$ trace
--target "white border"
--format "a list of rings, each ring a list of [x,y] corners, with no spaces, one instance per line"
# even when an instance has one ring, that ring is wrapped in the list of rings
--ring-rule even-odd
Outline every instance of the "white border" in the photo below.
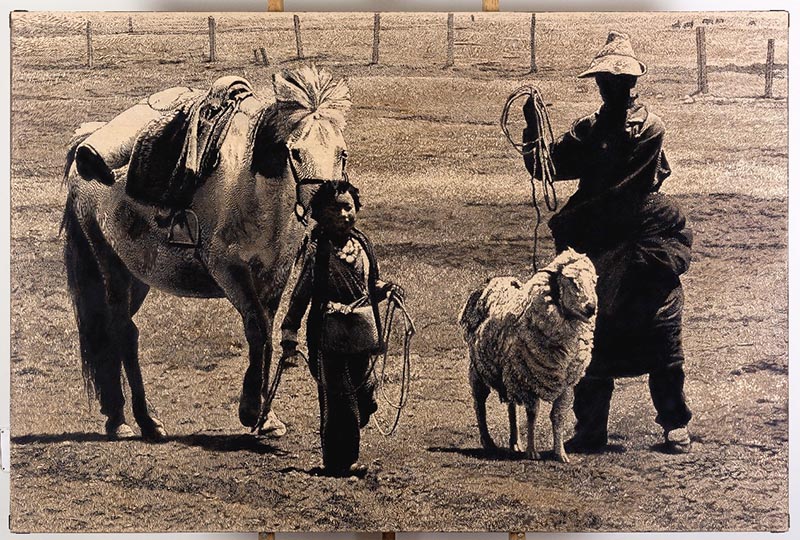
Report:
[[[695,11],[778,10],[790,12],[790,21],[800,14],[800,8],[788,0],[759,1],[751,0],[543,0],[500,0],[501,10],[506,11]],[[229,2],[201,0],[36,0],[11,0],[6,5],[7,10],[101,11],[266,11],[266,0],[233,0]],[[335,2],[320,0],[285,0],[285,9],[295,11],[478,11],[482,8],[480,0],[339,0]],[[10,212],[0,219],[0,360],[0,427],[9,427],[10,319],[9,297],[10,287],[9,266]],[[255,534],[47,534],[13,535],[8,531],[9,497],[9,474],[0,472],[0,538],[15,538],[29,540],[74,540],[81,538],[109,540],[181,538],[187,540],[231,540],[256,538]],[[527,538],[562,540],[584,538],[611,540],[649,540],[701,538],[711,540],[778,540],[793,538],[791,530],[786,533],[564,533],[560,534],[528,533]],[[10,209],[10,79],[9,25],[0,23],[0,40],[5,50],[0,55],[0,90],[4,111],[0,134],[0,178],[3,188],[0,192],[0,208]],[[798,238],[798,188],[790,182],[789,189],[789,249],[790,271],[789,279],[790,365],[795,352],[798,329],[797,275],[798,255],[794,240]],[[790,515],[798,516],[797,476],[798,440],[796,416],[798,404],[794,398],[789,405],[790,455]],[[468,534],[400,533],[397,540],[506,540],[507,534]],[[278,540],[299,540],[311,537],[317,540],[365,540],[379,538],[378,534],[321,533],[312,534],[277,534]],[[789,111],[790,136],[789,151],[790,178],[797,178],[797,145],[798,113],[790,104]],[[798,53],[798,23],[790,26],[789,51],[789,73],[796,73]],[[791,396],[799,385],[797,369],[789,369]]]

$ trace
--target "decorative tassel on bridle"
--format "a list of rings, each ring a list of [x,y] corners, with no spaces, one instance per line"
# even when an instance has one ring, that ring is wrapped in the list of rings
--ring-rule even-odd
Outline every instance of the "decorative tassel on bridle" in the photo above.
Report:
[[[508,141],[520,155],[531,155],[534,162],[533,171],[541,173],[541,178],[536,178],[533,173],[530,177],[532,203],[536,213],[536,220],[534,229],[533,268],[537,272],[538,230],[542,219],[538,201],[536,195],[536,186],[537,180],[541,182],[546,208],[553,213],[559,208],[554,183],[556,175],[555,167],[550,154],[550,147],[555,139],[546,106],[539,90],[532,86],[523,86],[514,91],[508,98],[503,109],[500,121],[501,128]],[[508,124],[510,111],[514,103],[519,99],[532,99],[538,136],[533,142],[516,142],[510,133]]]

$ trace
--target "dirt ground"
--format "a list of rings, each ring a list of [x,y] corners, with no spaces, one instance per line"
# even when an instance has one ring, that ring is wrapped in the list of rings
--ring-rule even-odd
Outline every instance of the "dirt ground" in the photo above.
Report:
[[[17,39],[12,84],[13,155],[11,196],[12,531],[326,531],[337,530],[456,531],[785,530],[788,526],[787,118],[785,92],[774,100],[755,99],[764,80],[741,69],[718,70],[715,96],[686,103],[693,81],[679,70],[657,65],[641,85],[641,96],[668,124],[667,150],[674,173],[664,187],[685,209],[696,236],[693,264],[683,280],[686,294],[684,321],[688,400],[693,412],[693,453],[677,456],[659,453],[660,434],[644,377],[619,380],[612,405],[610,451],[595,455],[572,455],[569,465],[490,455],[481,450],[467,380],[467,357],[456,318],[469,292],[490,276],[530,272],[533,213],[523,164],[500,134],[497,119],[506,96],[526,79],[520,70],[503,75],[478,64],[447,70],[320,62],[349,76],[354,102],[348,125],[351,176],[365,193],[360,225],[374,240],[385,277],[403,284],[420,333],[414,340],[411,397],[396,436],[384,438],[372,424],[363,431],[362,458],[371,468],[366,480],[323,479],[309,473],[320,461],[317,402],[311,378],[304,367],[286,372],[275,407],[290,429],[283,439],[256,439],[238,425],[236,410],[247,351],[239,317],[227,301],[180,299],[153,290],[136,319],[141,331],[140,352],[148,395],[170,435],[163,444],[106,441],[97,403],[87,398],[80,372],[76,329],[67,290],[58,231],[65,194],[60,183],[64,147],[72,130],[83,121],[108,118],[142,96],[170,84],[201,84],[219,74],[242,73],[240,64],[200,65],[193,69],[159,65],[132,75],[129,64],[107,65],[98,75],[78,66],[48,64],[25,39]],[[535,81],[549,101],[556,130],[598,106],[595,90],[566,71],[550,70]],[[498,442],[508,438],[504,407],[490,397],[490,428]],[[257,89],[268,89],[270,69],[248,74]],[[541,263],[552,255],[552,241],[542,226]],[[536,438],[546,449],[551,444],[544,414]],[[718,60],[719,66],[742,64],[738,49]],[[569,181],[558,187],[563,200],[575,187]],[[548,39],[570,30],[554,25]],[[668,29],[670,15],[651,23]]]

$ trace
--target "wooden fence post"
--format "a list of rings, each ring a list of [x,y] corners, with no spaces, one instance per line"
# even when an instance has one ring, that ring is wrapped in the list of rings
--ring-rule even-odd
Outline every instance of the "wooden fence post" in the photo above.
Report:
[[[270,62],[268,56],[264,47],[260,47],[259,49],[263,65],[268,66],[270,65]]]
[[[94,64],[94,58],[93,45],[92,38],[93,40],[92,31],[92,25],[91,21],[87,21],[86,26],[87,53],[87,68],[93,68]]]
[[[531,13],[530,32],[530,73],[537,73],[538,70],[536,62],[536,52],[535,37],[536,17],[535,13]]]
[[[454,17],[453,13],[448,13],[447,22],[447,58],[446,62],[445,67],[452,67],[454,64]]]
[[[133,34],[134,32],[132,16],[129,16],[128,19],[128,32],[129,34]]]
[[[208,16],[209,38],[209,62],[215,62],[217,58],[216,55],[216,24],[215,20],[213,16]]]
[[[698,26],[696,30],[697,66],[697,94],[703,94],[708,93],[708,83],[706,59],[707,59],[706,53],[705,26]]]
[[[297,58],[302,59],[304,58],[303,47],[301,36],[300,25],[300,18],[296,13],[293,17],[294,21],[294,28],[296,40]]]
[[[373,39],[373,43],[372,56],[371,64],[377,65],[379,62],[380,29],[380,13],[374,13]]]
[[[774,39],[768,39],[767,48],[767,56],[765,68],[765,98],[772,98],[773,96],[774,61]]]

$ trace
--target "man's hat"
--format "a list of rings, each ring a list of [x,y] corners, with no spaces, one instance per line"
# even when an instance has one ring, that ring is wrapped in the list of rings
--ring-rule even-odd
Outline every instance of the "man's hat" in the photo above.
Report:
[[[608,36],[606,44],[597,54],[586,71],[577,76],[581,78],[590,77],[600,73],[609,73],[615,75],[625,75],[640,76],[646,74],[647,66],[636,58],[628,35],[620,32],[611,31]]]

